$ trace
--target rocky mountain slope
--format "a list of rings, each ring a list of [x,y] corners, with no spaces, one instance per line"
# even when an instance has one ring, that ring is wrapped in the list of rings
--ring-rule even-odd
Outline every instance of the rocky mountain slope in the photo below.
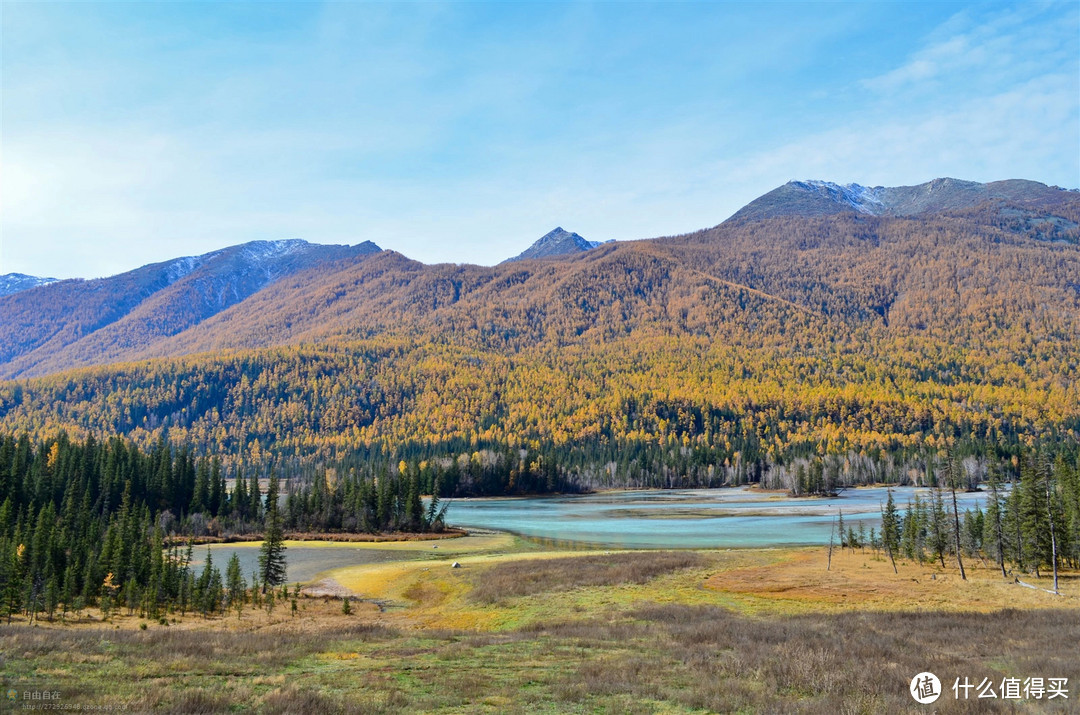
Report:
[[[586,240],[578,234],[566,231],[560,227],[557,227],[538,240],[522,253],[508,260],[503,263],[532,259],[546,258],[583,253],[602,244],[599,242]]]

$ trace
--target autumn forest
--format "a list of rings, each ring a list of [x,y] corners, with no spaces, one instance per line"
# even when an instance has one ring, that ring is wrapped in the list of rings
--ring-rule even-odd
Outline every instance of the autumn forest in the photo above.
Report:
[[[163,337],[156,321],[130,322],[127,362],[98,364],[83,338],[55,352],[72,365],[63,371],[0,382],[0,428],[33,439],[121,435],[144,450],[161,443],[218,459],[230,478],[240,471],[308,477],[324,470],[376,474],[404,463],[421,473],[447,473],[446,494],[509,494],[619,486],[711,486],[746,483],[799,491],[800,475],[817,466],[832,485],[864,483],[926,484],[946,450],[963,457],[971,482],[984,478],[989,464],[1015,469],[1024,452],[1037,448],[1075,459],[1080,421],[1077,332],[1080,327],[1080,198],[1059,190],[1056,204],[989,202],[974,208],[911,217],[789,216],[725,224],[693,235],[601,246],[579,255],[495,266],[422,265],[389,251],[334,258],[291,274],[188,328]],[[32,291],[1,299],[9,312],[32,305]],[[17,318],[2,329],[14,334]]]

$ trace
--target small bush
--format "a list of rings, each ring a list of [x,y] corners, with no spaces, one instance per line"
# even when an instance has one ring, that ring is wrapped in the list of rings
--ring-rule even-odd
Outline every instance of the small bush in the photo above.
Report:
[[[286,688],[273,691],[265,699],[263,712],[269,714],[314,713],[338,713],[343,711],[340,705],[320,693],[307,689]]]
[[[232,702],[220,695],[212,693],[201,688],[187,690],[181,691],[175,701],[165,708],[163,712],[190,715],[215,715],[229,710]]]

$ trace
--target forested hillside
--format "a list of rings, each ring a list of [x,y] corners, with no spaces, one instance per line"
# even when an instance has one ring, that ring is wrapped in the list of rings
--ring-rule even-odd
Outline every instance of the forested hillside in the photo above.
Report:
[[[973,478],[994,461],[1009,465],[1024,448],[1038,444],[1058,452],[1075,453],[1080,422],[1080,194],[1043,188],[1033,198],[1015,201],[999,198],[973,206],[911,216],[875,216],[851,210],[828,216],[781,215],[761,220],[737,220],[688,236],[608,244],[575,255],[495,266],[424,265],[390,251],[292,273],[182,331],[136,345],[117,344],[111,358],[129,361],[0,384],[0,428],[46,437],[63,428],[73,435],[122,433],[147,448],[162,439],[221,457],[227,469],[245,463],[263,470],[273,463],[309,471],[319,465],[429,463],[450,470],[459,493],[496,493],[610,485],[707,485],[751,481],[798,490],[809,473],[821,473],[831,485],[860,480],[927,481],[947,445],[966,457]]]
[[[20,291],[0,298],[0,377],[29,376],[84,365],[108,363],[163,338],[174,335],[243,300],[282,277],[304,270],[318,271],[343,262],[353,262],[381,249],[367,241],[356,246],[320,246],[297,240],[253,242],[194,257],[186,257],[147,266],[112,277],[89,280],[68,280],[50,283],[34,291]]]

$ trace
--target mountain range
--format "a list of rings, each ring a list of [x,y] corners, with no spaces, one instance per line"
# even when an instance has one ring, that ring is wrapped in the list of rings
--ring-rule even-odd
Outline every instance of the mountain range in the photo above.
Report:
[[[354,449],[456,449],[481,442],[576,450],[588,444],[654,449],[676,435],[689,455],[702,443],[733,466],[753,452],[775,460],[801,449],[917,449],[945,438],[1022,440],[1025,435],[1080,432],[1080,194],[1028,181],[977,183],[941,178],[916,187],[872,188],[815,181],[791,182],[757,199],[716,227],[681,236],[597,244],[558,227],[516,258],[492,267],[451,264],[426,265],[375,245],[325,246],[296,241],[257,242],[149,266],[106,279],[61,281],[0,297],[0,378],[18,380],[0,384],[0,428],[120,432],[145,442],[168,432],[207,450],[262,449],[295,456],[342,454]]]
[[[516,305],[548,289],[533,283],[576,273],[610,255],[609,262],[645,255],[673,262],[672,269],[691,257],[675,253],[672,242],[661,239],[615,245],[591,241],[557,226],[522,253],[493,268],[420,264],[368,241],[351,247],[311,244],[301,240],[259,241],[155,264],[103,279],[57,281],[10,274],[1,285],[7,293],[0,296],[0,378],[39,375],[76,367],[199,351],[278,344],[292,340],[321,339],[330,324],[357,318],[361,311],[376,331],[386,327],[378,311],[413,322],[418,315],[442,311],[464,299],[475,300],[474,289],[496,303],[513,293]],[[755,222],[849,216],[854,218],[955,217],[977,206],[989,207],[996,223],[1038,239],[1075,242],[1079,193],[1017,179],[984,184],[945,178],[910,187],[873,187],[817,181],[792,181],[756,199],[718,227],[682,238],[678,245],[708,250],[719,236],[743,235]],[[759,274],[761,266],[736,270],[730,265],[708,267],[720,278],[758,290],[771,290]],[[590,256],[602,246],[594,261],[574,266],[533,266],[529,261],[569,256]],[[793,290],[782,297],[802,305],[806,297]],[[774,238],[760,249],[779,250],[784,241]],[[818,275],[816,282],[835,283],[836,275]],[[423,291],[423,303],[407,296]],[[510,326],[518,333],[526,326]],[[585,292],[599,287],[583,285]]]
[[[256,241],[193,257],[186,257],[149,265],[112,277],[90,280],[52,281],[33,290],[16,291],[0,298],[0,375],[38,374],[72,366],[108,362],[155,341],[175,335],[244,300],[278,280],[303,270],[314,269],[330,270],[334,265],[382,250],[368,241],[353,247],[311,244],[294,239],[279,241]]]

